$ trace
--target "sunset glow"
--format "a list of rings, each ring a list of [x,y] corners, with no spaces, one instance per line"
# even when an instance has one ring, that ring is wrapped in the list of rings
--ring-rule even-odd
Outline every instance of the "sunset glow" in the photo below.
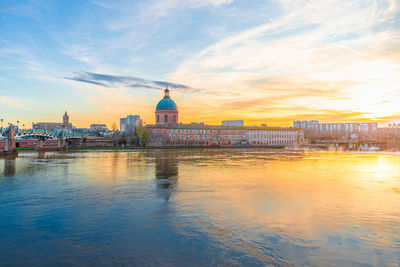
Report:
[[[280,0],[268,1],[198,0],[182,1],[172,0],[130,1],[92,0],[73,5],[68,1],[1,1],[0,6],[0,113],[5,122],[17,122],[30,126],[33,121],[59,121],[65,110],[69,112],[72,123],[78,127],[87,127],[92,123],[106,123],[109,127],[127,114],[140,114],[146,123],[154,123],[155,104],[161,99],[165,82],[171,83],[171,93],[179,108],[181,122],[188,123],[194,121],[215,124],[225,119],[243,119],[247,125],[265,123],[272,125],[290,125],[293,120],[303,119],[340,122],[347,121],[374,121],[384,124],[400,121],[400,4],[395,0],[359,1],[294,1]]]

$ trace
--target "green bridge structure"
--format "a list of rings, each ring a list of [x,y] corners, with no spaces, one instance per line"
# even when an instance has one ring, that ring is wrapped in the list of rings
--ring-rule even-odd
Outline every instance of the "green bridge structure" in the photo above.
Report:
[[[25,139],[30,138],[34,139],[47,140],[51,139],[52,140],[58,140],[62,138],[63,135],[65,140],[72,139],[80,139],[84,137],[84,135],[79,133],[74,133],[62,131],[49,131],[45,130],[23,129],[18,129],[16,132],[14,129],[13,134],[16,140],[21,139]],[[0,133],[0,139],[8,139],[8,136],[11,128],[12,128],[16,129],[12,126],[11,126],[7,128],[1,128]]]
[[[21,144],[25,144],[29,143],[31,149],[35,149],[39,151],[53,151],[62,150],[67,147],[67,143],[74,139],[81,140],[84,138],[84,134],[73,133],[62,131],[48,131],[28,129],[18,129],[16,132],[14,126],[11,126],[7,128],[1,128],[0,133],[0,155],[10,155],[17,154],[17,149]]]

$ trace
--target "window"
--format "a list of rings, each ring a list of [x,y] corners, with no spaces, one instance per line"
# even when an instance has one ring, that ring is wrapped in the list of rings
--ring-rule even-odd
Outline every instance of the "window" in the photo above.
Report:
[[[168,121],[168,115],[164,115],[164,122],[167,123]]]
[[[157,123],[159,123],[160,122],[159,117],[159,115],[157,115]]]
[[[176,120],[176,115],[173,115],[173,121],[175,124]]]

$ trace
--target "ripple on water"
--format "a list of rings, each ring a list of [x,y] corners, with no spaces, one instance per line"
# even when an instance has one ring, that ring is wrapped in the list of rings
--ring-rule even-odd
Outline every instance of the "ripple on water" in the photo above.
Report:
[[[167,265],[190,266],[194,265],[301,266],[355,266],[366,265],[387,266],[400,264],[400,159],[397,153],[359,153],[296,151],[279,149],[210,149],[119,151],[96,151],[49,153],[21,152],[17,158],[0,159],[0,224],[0,261],[5,265],[145,265]]]

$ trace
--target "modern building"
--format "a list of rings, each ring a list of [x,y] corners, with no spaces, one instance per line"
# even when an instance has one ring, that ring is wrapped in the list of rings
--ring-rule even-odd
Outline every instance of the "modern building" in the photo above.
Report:
[[[103,132],[108,130],[106,124],[91,124],[90,126],[90,130],[92,131],[96,131]]]
[[[42,122],[34,123],[32,126],[33,129],[38,130],[45,130],[49,131],[60,130],[66,130],[71,131],[73,127],[71,123],[69,121],[69,117],[67,113],[67,111],[65,111],[65,113],[63,116],[63,121],[62,123],[50,122]]]
[[[293,126],[294,128],[309,129],[315,129],[315,126],[319,124],[319,121],[315,120],[309,120],[311,121],[304,120],[302,121],[295,121],[293,122]]]
[[[152,146],[168,146],[172,145],[189,146],[238,145],[290,145],[303,143],[304,138],[303,131],[300,129],[290,128],[254,127],[223,125],[206,125],[203,123],[196,123],[186,124],[178,123],[178,110],[174,101],[170,98],[168,88],[166,88],[164,97],[157,105],[155,113],[156,117],[156,124],[146,126],[148,137],[147,145]]]
[[[242,120],[224,120],[223,122],[222,120],[222,125],[225,126],[244,126],[244,121]]]
[[[142,120],[141,120],[139,115],[127,115],[127,117],[125,118],[120,118],[120,131],[123,132],[134,132],[136,128],[137,127],[141,125],[142,125]]]
[[[359,122],[351,123],[320,123],[314,119],[310,121],[294,121],[293,124],[294,127],[303,129],[307,137],[321,137],[328,136],[336,138],[349,138],[353,134],[368,136],[374,135],[377,129],[377,123],[357,123]]]

